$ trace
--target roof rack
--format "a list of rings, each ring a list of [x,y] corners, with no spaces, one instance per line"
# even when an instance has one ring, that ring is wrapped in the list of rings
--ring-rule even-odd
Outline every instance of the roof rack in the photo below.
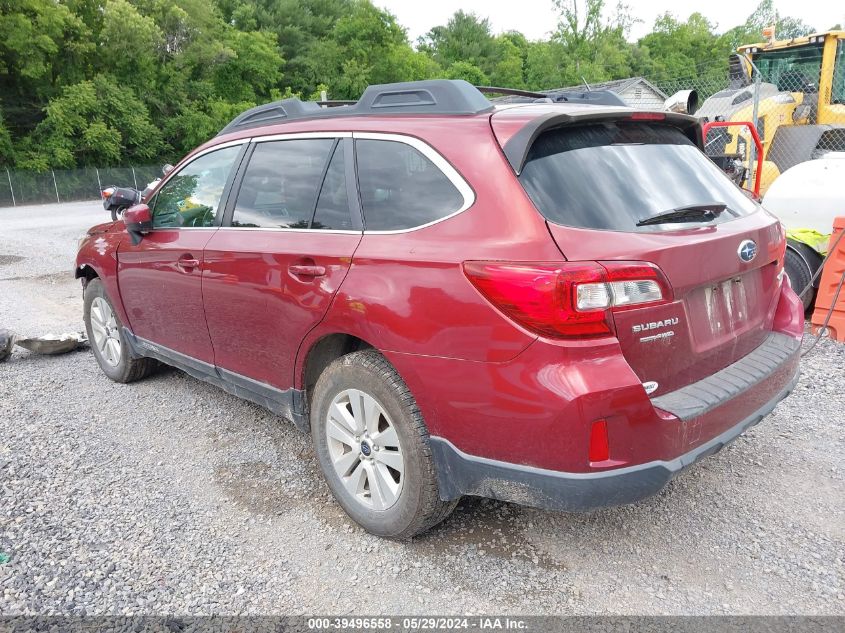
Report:
[[[475,87],[463,80],[440,80],[432,80],[375,85],[367,87],[358,102],[304,102],[297,98],[290,98],[251,108],[236,117],[219,132],[217,136],[241,130],[299,119],[380,114],[429,114],[472,115],[492,111],[493,105]]]
[[[491,111],[494,106],[483,94],[503,94],[502,102],[515,102],[576,103],[611,106],[628,106],[617,94],[606,90],[580,91],[574,90],[538,92],[510,88],[485,86],[475,87],[464,80],[431,80],[374,85],[367,87],[358,101],[329,101],[304,102],[297,98],[290,98],[254,107],[237,116],[219,132],[217,136],[241,130],[300,119],[380,114],[418,114],[473,115]]]

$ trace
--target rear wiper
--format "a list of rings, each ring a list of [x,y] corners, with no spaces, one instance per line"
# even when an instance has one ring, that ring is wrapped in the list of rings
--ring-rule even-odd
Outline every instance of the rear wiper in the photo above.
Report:
[[[686,206],[675,208],[641,220],[635,226],[643,226],[666,223],[677,223],[703,221],[709,221],[715,218],[727,208],[725,204],[716,202],[706,203]]]

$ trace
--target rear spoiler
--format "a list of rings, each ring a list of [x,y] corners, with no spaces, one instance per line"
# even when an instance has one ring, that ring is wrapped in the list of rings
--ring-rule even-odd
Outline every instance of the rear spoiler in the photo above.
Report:
[[[657,121],[680,128],[703,152],[703,138],[700,119],[692,116],[678,113],[651,111],[633,111],[627,107],[596,112],[595,109],[576,113],[563,113],[549,112],[531,120],[508,139],[503,148],[505,156],[515,173],[520,175],[531,147],[541,134],[552,129],[578,124],[607,121],[631,120],[636,121]]]

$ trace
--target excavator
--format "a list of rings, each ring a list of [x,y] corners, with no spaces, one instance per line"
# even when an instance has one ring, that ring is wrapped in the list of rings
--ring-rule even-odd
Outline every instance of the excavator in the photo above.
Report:
[[[741,46],[729,61],[729,86],[705,99],[694,115],[711,120],[738,121],[754,121],[763,147],[763,157],[760,191],[762,196],[780,174],[793,166],[833,151],[845,151],[845,31],[833,31],[787,40],[774,40],[774,28],[764,30],[767,42]],[[748,155],[752,142],[749,130],[738,130],[737,134],[726,134],[720,139],[708,139],[708,152],[739,155],[750,172],[755,168]]]

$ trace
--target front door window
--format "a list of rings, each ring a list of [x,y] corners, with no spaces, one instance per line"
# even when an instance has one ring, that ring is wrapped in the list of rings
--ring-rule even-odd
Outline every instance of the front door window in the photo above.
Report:
[[[241,150],[241,146],[232,146],[205,154],[189,163],[167,181],[157,193],[152,206],[154,228],[176,228],[187,227],[198,228],[214,226],[224,189],[230,172],[236,158]]]

